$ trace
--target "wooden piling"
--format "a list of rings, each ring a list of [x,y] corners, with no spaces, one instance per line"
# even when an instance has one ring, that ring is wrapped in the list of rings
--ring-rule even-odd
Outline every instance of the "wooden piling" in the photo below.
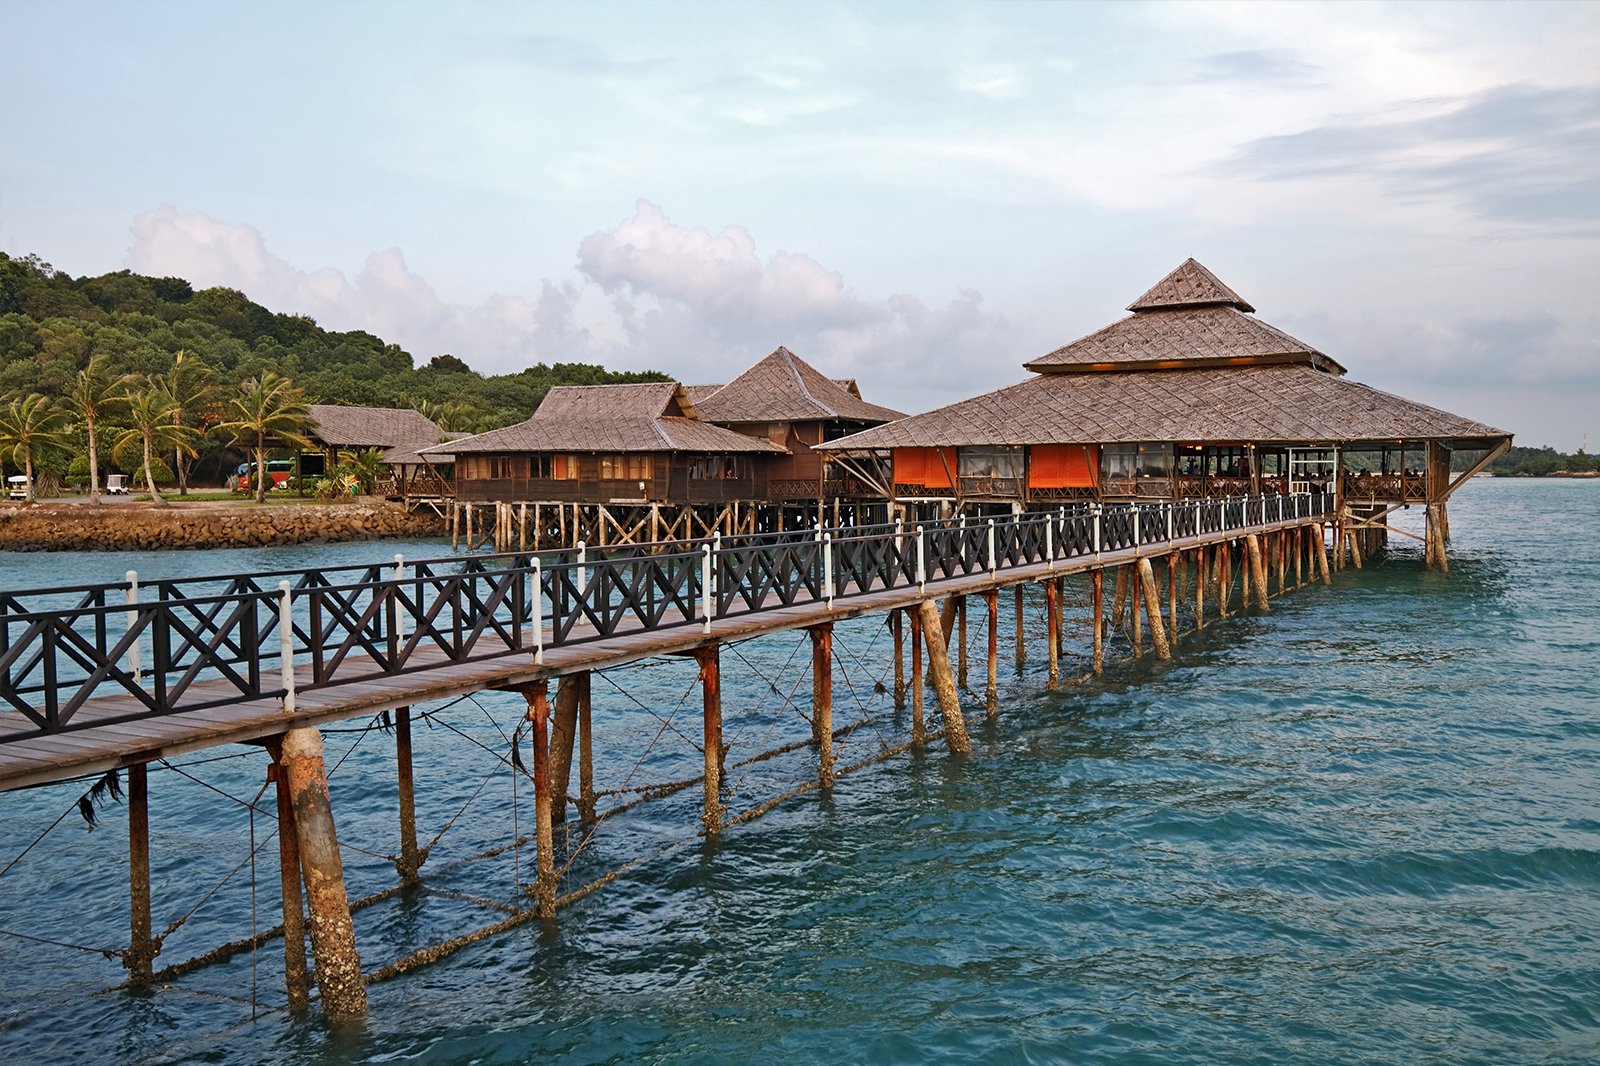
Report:
[[[943,721],[947,745],[952,753],[965,754],[970,752],[970,743],[953,676],[950,668],[946,646],[941,632],[939,613],[934,600],[924,600],[917,607],[928,650],[929,666]]]
[[[1262,545],[1259,536],[1255,534],[1248,534],[1246,540],[1249,568],[1253,579],[1251,583],[1254,590],[1256,605],[1261,612],[1269,611],[1268,596],[1268,578]]]
[[[1179,565],[1179,552],[1175,552],[1168,555],[1168,589],[1169,611],[1168,637],[1170,644],[1176,644],[1179,630],[1179,611],[1178,607],[1179,585],[1178,569]]]
[[[586,669],[578,674],[578,700],[579,764],[580,782],[578,802],[579,817],[586,822],[593,822],[596,816],[596,795],[594,790],[591,722],[590,687],[591,675]]]
[[[988,643],[986,701],[987,714],[991,719],[998,714],[998,589],[990,589],[984,593],[988,614]]]
[[[959,687],[965,689],[968,684],[967,609],[966,596],[956,596],[957,612],[958,672],[957,681]]]
[[[565,821],[577,727],[578,701],[578,678],[576,674],[563,676],[559,679],[553,710],[550,743],[552,774],[551,785],[552,821],[559,824]]]
[[[1093,652],[1092,667],[1094,674],[1100,674],[1103,669],[1104,623],[1103,598],[1103,569],[1097,569],[1092,572]]]
[[[832,652],[833,623],[824,623],[807,629],[811,636],[813,653],[813,731],[818,750],[819,784],[826,789],[834,783]]]
[[[557,888],[555,874],[549,742],[549,721],[552,713],[548,700],[548,680],[541,679],[522,686],[520,690],[527,703],[527,717],[533,742],[536,840],[537,857],[534,896],[539,917],[549,919],[555,916]]]
[[[1111,615],[1111,630],[1116,631],[1122,628],[1123,618],[1128,592],[1128,569],[1124,566],[1119,566],[1116,570],[1115,582]]]
[[[1143,571],[1150,568],[1129,564],[1122,569],[1132,571],[1128,578],[1130,619],[1133,650],[1135,658],[1143,654],[1143,627],[1141,617],[1141,611],[1147,590],[1143,581]]]
[[[1151,639],[1159,659],[1166,660],[1171,658],[1171,652],[1162,618],[1159,591],[1148,556],[1138,559],[1138,572],[1136,580],[1142,589],[1144,609],[1149,621]],[[1135,611],[1135,620],[1137,624],[1138,615],[1136,606]]]
[[[1218,550],[1219,587],[1218,608],[1220,617],[1225,618],[1229,616],[1229,606],[1232,594],[1232,552],[1230,543],[1224,542]]]
[[[911,641],[911,659],[912,741],[914,745],[921,746],[925,740],[924,694],[922,649],[923,639],[923,628],[919,612],[914,612],[907,609],[907,616],[909,624]]]
[[[423,860],[417,841],[415,814],[411,722],[410,707],[400,707],[395,710],[396,765],[397,775],[400,853],[396,861],[397,874],[402,882],[408,883],[416,880]]]
[[[295,815],[295,824],[308,907],[308,931],[314,962],[314,971],[324,1013],[331,1018],[349,1018],[364,1015],[368,1006],[350,911],[325,770],[321,733],[313,726],[291,728],[282,735],[280,762],[287,779]]]
[[[1204,627],[1205,586],[1208,579],[1208,549],[1202,546],[1198,551],[1194,596],[1195,627],[1197,632]]]
[[[135,985],[148,985],[153,977],[153,960],[160,949],[151,932],[152,918],[150,874],[147,764],[135,763],[128,767],[126,798],[128,813],[130,912],[130,945],[122,961],[130,973],[129,982]]]
[[[1020,669],[1025,666],[1026,659],[1025,642],[1024,589],[1023,584],[1017,584],[1014,589],[1015,610],[1014,627],[1015,655],[1016,665]]]
[[[1331,576],[1324,530],[1322,524],[1315,524],[1313,528],[1313,538],[1321,581],[1325,585],[1331,585]]]
[[[893,696],[895,709],[905,708],[906,690],[904,671],[904,621],[903,612],[899,609],[890,610],[889,621],[893,639],[894,669],[894,679]]]
[[[308,1008],[311,979],[306,960],[306,933],[301,866],[293,803],[287,776],[281,765],[281,745],[274,739],[267,744],[274,761],[268,766],[268,774],[275,785],[278,819],[279,860],[285,984],[288,1008],[293,1012]]]
[[[1048,654],[1048,685],[1052,688],[1059,686],[1060,591],[1057,581],[1049,578],[1045,583]]]
[[[703,696],[703,799],[702,823],[704,831],[709,838],[720,836],[723,818],[720,790],[723,749],[720,691],[720,645],[714,642],[694,650],[694,655],[699,667],[699,675]],[[831,762],[825,772],[831,776]]]

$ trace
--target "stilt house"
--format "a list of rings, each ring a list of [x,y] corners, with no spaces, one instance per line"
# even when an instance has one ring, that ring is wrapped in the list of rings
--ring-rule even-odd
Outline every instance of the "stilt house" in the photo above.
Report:
[[[1170,499],[1331,489],[1366,521],[1377,521],[1396,505],[1441,503],[1460,482],[1510,446],[1510,436],[1502,430],[1350,381],[1336,360],[1256,317],[1252,305],[1191,258],[1128,306],[1132,315],[1024,364],[1034,375],[1020,383],[818,446],[820,450],[900,504],[1055,506],[1066,500]],[[1452,455],[1471,452],[1465,469],[1452,474]]]
[[[315,424],[308,436],[321,447],[322,456],[301,456],[302,471],[308,476],[319,476],[336,461],[339,452],[372,449],[380,450],[388,476],[381,481],[378,490],[380,495],[411,498],[442,495],[448,492],[448,478],[429,466],[419,450],[437,445],[447,436],[436,423],[414,409],[372,408],[313,403],[309,408]]]

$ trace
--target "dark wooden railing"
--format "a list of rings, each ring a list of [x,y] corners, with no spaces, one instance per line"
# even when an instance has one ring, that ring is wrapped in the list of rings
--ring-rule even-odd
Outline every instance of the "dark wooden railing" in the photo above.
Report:
[[[444,665],[514,656],[541,663],[545,648],[607,638],[634,631],[697,625],[709,633],[715,621],[797,604],[816,603],[933,582],[1324,515],[1332,510],[1331,494],[1070,506],[1008,518],[885,525],[713,538],[691,550],[667,544],[543,553],[515,553],[321,569],[141,582],[131,570],[124,582],[0,593],[0,741],[269,698],[292,704],[296,692],[432,670]]]

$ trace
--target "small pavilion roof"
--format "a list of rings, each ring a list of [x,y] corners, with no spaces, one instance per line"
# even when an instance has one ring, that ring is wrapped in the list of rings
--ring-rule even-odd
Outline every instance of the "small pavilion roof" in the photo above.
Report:
[[[709,393],[696,395],[695,404],[704,420],[721,424],[785,421],[835,420],[874,423],[882,423],[903,417],[903,413],[862,400],[852,378],[843,383],[829,378],[784,347],[780,347],[726,384]]]
[[[1286,363],[1308,365],[1333,374],[1345,373],[1344,367],[1312,346],[1254,317],[1254,308],[1191,257],[1128,307],[1134,314],[1024,364],[1026,369],[1042,373],[1088,373],[1139,368],[1158,369]]]
[[[438,444],[446,436],[439,426],[418,411],[407,408],[377,408],[322,404],[313,404],[308,407],[316,425],[309,434],[325,446],[337,448],[375,448],[383,450],[385,463],[414,463],[420,461],[416,456],[417,450]]]
[[[785,449],[763,438],[745,435],[700,421],[684,387],[671,381],[633,384],[590,386],[562,386],[551,389],[532,418],[524,422],[453,441],[423,451],[430,458],[477,453],[512,452],[625,452],[785,453]]]
[[[1506,437],[1505,431],[1304,366],[1270,365],[1239,368],[1114,372],[1079,375],[1040,375],[995,391],[817,446],[819,451],[844,453],[904,447],[1093,443],[1271,441],[1321,443],[1407,439],[1451,441]]]

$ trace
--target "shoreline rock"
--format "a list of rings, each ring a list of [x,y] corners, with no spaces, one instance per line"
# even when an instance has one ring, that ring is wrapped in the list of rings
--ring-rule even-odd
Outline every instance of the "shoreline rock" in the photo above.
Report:
[[[134,550],[244,547],[444,535],[445,520],[429,511],[409,513],[398,503],[365,500],[330,504],[256,506],[252,504],[175,502],[165,507],[152,504],[42,504],[0,508],[0,551]]]

